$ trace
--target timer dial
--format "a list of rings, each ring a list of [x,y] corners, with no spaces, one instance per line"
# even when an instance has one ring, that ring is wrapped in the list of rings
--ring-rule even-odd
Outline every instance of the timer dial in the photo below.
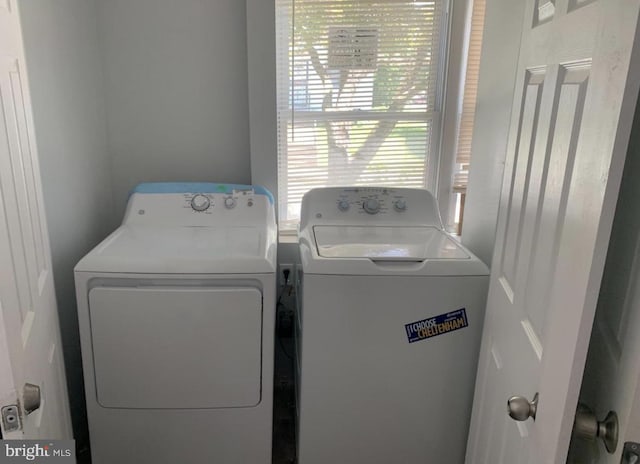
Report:
[[[369,214],[375,214],[379,212],[380,208],[380,201],[374,198],[369,198],[363,202],[363,207],[365,211]]]
[[[200,194],[196,194],[191,200],[191,206],[193,210],[200,212],[207,210],[211,206],[211,202],[207,196]]]

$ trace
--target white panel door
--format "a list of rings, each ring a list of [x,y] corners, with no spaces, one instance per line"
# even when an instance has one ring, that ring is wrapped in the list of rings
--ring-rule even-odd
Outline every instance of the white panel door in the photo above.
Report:
[[[466,463],[517,464],[565,463],[620,181],[638,89],[638,79],[627,79],[638,71],[637,53],[633,48],[636,35],[640,0],[529,0],[526,6],[503,185],[484,334],[482,342]],[[532,400],[537,392],[539,397],[536,420],[516,421],[507,416],[507,399],[516,394]]]
[[[71,438],[71,427],[55,297],[36,148],[17,5],[15,0],[0,0],[0,406],[24,402],[22,396],[26,382],[40,387],[41,406],[30,414],[21,414],[22,431],[8,432],[3,425],[3,435],[8,438]]]

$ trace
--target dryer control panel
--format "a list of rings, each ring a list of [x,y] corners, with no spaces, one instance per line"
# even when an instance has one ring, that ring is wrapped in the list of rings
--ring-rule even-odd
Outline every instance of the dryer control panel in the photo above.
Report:
[[[210,226],[218,224],[233,225],[261,225],[275,223],[275,210],[272,194],[260,186],[208,183],[146,183],[138,185],[131,193],[123,224],[156,224],[182,226]]]
[[[367,224],[382,225],[386,224],[401,225],[414,225],[431,226],[442,228],[438,207],[434,197],[430,192],[423,189],[376,187],[346,187],[342,188],[331,188],[313,189],[304,196],[302,204],[300,229],[310,224]]]
[[[208,214],[214,214],[215,209],[221,209],[232,210],[237,207],[240,209],[244,207],[251,208],[257,203],[256,195],[260,195],[252,188],[246,188],[244,189],[234,189],[226,193],[210,192],[187,192],[183,193],[184,203],[183,208],[190,208],[195,212],[200,212]]]

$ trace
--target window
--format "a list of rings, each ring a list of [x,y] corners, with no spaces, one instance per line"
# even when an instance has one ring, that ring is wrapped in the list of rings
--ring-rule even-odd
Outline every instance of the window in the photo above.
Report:
[[[412,0],[276,0],[277,67],[278,95],[278,176],[279,222],[281,229],[293,229],[299,220],[300,201],[305,192],[314,187],[349,185],[379,185],[434,188],[440,129],[440,90],[442,81],[444,29],[443,0],[418,1]]]

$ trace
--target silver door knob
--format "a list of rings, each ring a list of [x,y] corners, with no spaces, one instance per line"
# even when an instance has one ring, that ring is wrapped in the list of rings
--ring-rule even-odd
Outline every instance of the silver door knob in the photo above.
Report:
[[[27,415],[31,413],[39,408],[41,404],[41,396],[40,387],[37,385],[26,383],[23,389],[23,409]]]
[[[531,402],[525,398],[520,396],[514,396],[508,399],[508,413],[510,417],[517,421],[525,421],[531,417],[535,421],[539,396],[537,392]]]
[[[613,411],[609,411],[606,417],[603,421],[598,421],[594,413],[590,408],[580,402],[577,408],[573,430],[573,436],[593,441],[599,438],[602,440],[608,453],[612,454],[616,451],[619,431],[619,427],[617,414]]]

